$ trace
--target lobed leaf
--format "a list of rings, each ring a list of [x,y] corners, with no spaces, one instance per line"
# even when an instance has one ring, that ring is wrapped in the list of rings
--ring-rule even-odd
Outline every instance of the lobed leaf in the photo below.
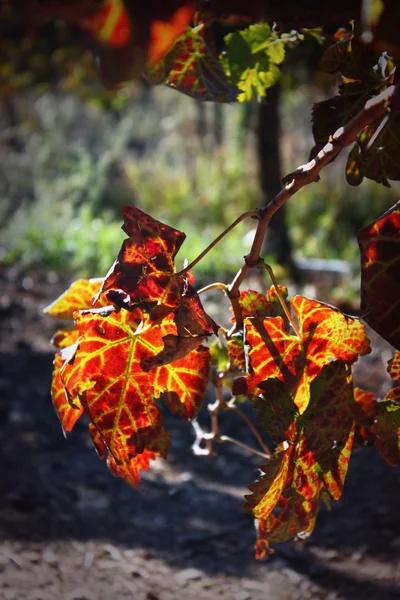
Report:
[[[76,310],[89,309],[94,305],[94,297],[98,294],[102,284],[103,278],[95,278],[88,280],[78,280],[72,283],[68,289],[58,298],[52,303],[44,309],[44,312],[60,319],[68,320],[73,319],[73,315]],[[96,301],[97,306],[105,306],[106,302],[102,299]]]
[[[152,369],[183,357],[201,343],[202,340],[217,331],[218,327],[210,317],[205,313],[198,295],[185,274],[178,276],[175,272],[174,259],[185,238],[185,234],[160,222],[133,206],[123,206],[124,224],[123,229],[130,237],[124,241],[117,260],[111,268],[105,279],[97,297],[104,297],[119,307],[132,311],[137,307],[149,314],[152,321],[157,323],[173,312],[176,327],[164,341],[164,346],[157,357],[148,357],[142,368]]]
[[[397,349],[400,350],[400,280],[399,276],[400,268],[400,201],[378,220],[361,230],[358,234],[358,239],[361,255],[361,314],[363,318],[372,328]]]
[[[238,93],[237,89],[226,75],[222,67],[217,53],[214,49],[209,27],[205,24],[195,28],[189,28],[175,43],[173,47],[160,63],[155,65],[147,71],[146,77],[152,84],[164,84],[196,99],[206,101],[229,102],[235,101]]]
[[[161,429],[161,413],[156,401],[164,391],[169,394],[168,399],[176,407],[179,398],[180,407],[178,411],[186,419],[195,417],[202,403],[209,370],[209,354],[207,349],[197,348],[179,361],[148,371],[143,370],[142,363],[160,353],[163,346],[163,337],[177,332],[173,319],[164,319],[161,324],[146,327],[143,323],[143,316],[140,309],[134,311],[111,311],[107,316],[95,311],[82,311],[76,315],[76,326],[80,336],[78,348],[63,369],[62,380],[69,396],[73,400],[78,399],[117,464],[128,463],[137,454],[142,452],[159,436]]]
[[[347,366],[341,359],[325,365],[311,385],[310,402],[306,410],[300,415],[295,403],[295,399],[288,386],[277,379],[270,379],[264,382],[264,395],[255,402],[264,428],[283,451],[262,467],[264,474],[256,483],[250,486],[252,494],[246,497],[247,502],[244,508],[262,522],[262,536],[258,543],[258,554],[266,554],[269,542],[281,542],[296,536],[303,538],[312,533],[322,493],[328,493],[330,498],[338,500],[342,493],[354,438],[354,408],[353,389]],[[277,516],[273,512],[276,507],[281,509]]]
[[[245,318],[245,341],[250,346],[249,355],[251,369],[246,382],[249,395],[257,394],[260,384],[269,378],[276,378],[286,384],[295,394],[295,402],[301,414],[307,408],[309,400],[309,385],[327,363],[333,360],[342,360],[348,363],[354,362],[358,356],[370,352],[369,341],[365,334],[364,327],[358,320],[347,316],[330,306],[299,296],[292,298],[291,304],[300,326],[301,340],[285,331],[284,322],[281,317],[265,318]]]

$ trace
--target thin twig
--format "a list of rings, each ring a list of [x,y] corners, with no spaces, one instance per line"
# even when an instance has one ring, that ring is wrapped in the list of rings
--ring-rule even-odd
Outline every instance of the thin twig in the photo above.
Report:
[[[228,403],[227,408],[225,409],[235,412],[247,425],[260,445],[263,449],[266,455],[270,458],[272,454],[270,450],[263,440],[260,434],[257,430],[254,425],[251,421],[236,405]]]
[[[302,338],[299,329],[295,320],[288,307],[288,306],[279,289],[279,286],[276,279],[272,269],[270,265],[265,263],[261,266],[266,270],[267,270],[270,276],[277,295],[287,318],[292,327],[296,334],[300,341]]]
[[[271,456],[251,447],[246,444],[235,439],[229,436],[223,435],[224,436],[219,436],[214,439],[218,443],[231,443],[238,446],[247,451],[268,460],[272,457]]]
[[[220,282],[215,282],[204,287],[197,291],[199,295],[213,289],[220,289],[226,292],[228,288],[229,287],[225,284]]]
[[[247,218],[254,218],[258,217],[258,211],[252,210],[253,211],[248,211],[239,216],[236,220],[215,239],[213,241],[203,252],[188,265],[181,270],[176,276],[181,276],[185,274],[190,270],[204,258],[209,251],[216,246],[218,242],[222,240],[225,236],[241,222]]]

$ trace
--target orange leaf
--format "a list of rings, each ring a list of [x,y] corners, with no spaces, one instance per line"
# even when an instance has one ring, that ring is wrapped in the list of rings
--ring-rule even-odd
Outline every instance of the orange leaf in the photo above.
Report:
[[[184,32],[190,23],[193,13],[193,2],[188,2],[176,10],[171,17],[169,21],[163,21],[159,19],[152,21],[150,28],[150,41],[148,53],[148,65],[151,66],[158,62],[170,48],[173,44]]]
[[[78,280],[72,283],[70,287],[57,299],[43,310],[45,312],[60,319],[68,320],[73,318],[73,314],[76,310],[89,309],[94,305],[94,296],[99,292],[103,279],[101,278],[86,280]],[[101,300],[96,306],[104,306],[107,304]]]
[[[252,370],[247,379],[248,394],[253,395],[262,382],[271,377],[275,377],[295,390],[295,402],[301,413],[306,410],[309,400],[309,385],[327,363],[333,360],[342,360],[348,363],[354,362],[359,356],[370,352],[369,341],[365,334],[364,327],[358,320],[347,316],[330,306],[296,295],[291,303],[300,325],[301,340],[286,332],[283,319],[279,317],[261,319],[257,318],[245,318],[245,340],[250,346],[249,356]]]
[[[78,399],[76,399],[73,404],[69,400],[61,378],[61,371],[64,365],[64,360],[60,352],[56,354],[54,361],[54,367],[52,379],[51,392],[52,400],[61,424],[65,437],[68,432],[71,432],[76,422],[83,413],[83,409]]]
[[[342,361],[336,361],[324,366],[311,385],[309,406],[301,415],[298,410],[289,386],[277,379],[269,379],[264,382],[264,394],[256,403],[263,426],[282,451],[263,467],[264,475],[250,487],[252,494],[246,497],[245,509],[262,522],[262,534],[257,547],[258,554],[265,554],[269,542],[281,542],[295,536],[303,538],[312,533],[322,493],[328,492],[332,499],[338,500],[341,496],[346,475],[354,437],[354,405],[352,384],[346,364]],[[282,509],[278,516],[272,512],[278,505]]]
[[[76,315],[76,325],[80,336],[78,349],[63,371],[63,382],[72,400],[79,398],[86,412],[117,463],[125,463],[142,451],[159,435],[161,428],[161,414],[156,402],[163,391],[178,394],[182,407],[179,412],[186,418],[193,418],[199,409],[204,395],[209,367],[209,354],[207,349],[198,348],[179,361],[145,372],[140,364],[160,353],[163,345],[163,337],[177,332],[173,321],[165,319],[160,325],[143,326],[141,310],[137,309],[132,312],[122,310],[110,312],[107,316],[98,311],[83,311]]]
[[[161,356],[149,363],[146,368],[150,369],[181,358],[199,344],[203,339],[216,331],[217,327],[213,320],[205,313],[197,293],[184,275],[178,277],[175,272],[174,259],[185,238],[185,234],[158,221],[133,206],[123,206],[124,222],[123,229],[130,237],[124,241],[117,260],[111,268],[104,281],[97,298],[103,296],[118,306],[128,310],[138,307],[149,314],[153,322],[160,321],[173,311],[177,330],[172,334],[180,338],[175,340],[167,339]]]

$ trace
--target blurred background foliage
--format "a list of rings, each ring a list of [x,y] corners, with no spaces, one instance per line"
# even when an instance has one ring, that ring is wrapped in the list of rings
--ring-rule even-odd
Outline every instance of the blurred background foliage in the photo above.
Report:
[[[120,206],[132,203],[153,216],[185,232],[188,238],[178,258],[178,267],[186,256],[191,261],[226,227],[242,212],[263,204],[257,150],[259,105],[255,102],[244,105],[217,105],[197,102],[166,87],[149,88],[146,84],[138,83],[115,94],[111,103],[100,100],[97,94],[82,96],[79,85],[73,89],[27,86],[3,97],[0,119],[0,261],[7,266],[13,265],[23,270],[49,270],[63,276],[97,276],[105,274],[115,258],[124,236],[121,230]],[[305,188],[292,200],[287,211],[286,222],[292,242],[295,260],[307,271],[307,258],[340,259],[349,263],[350,272],[356,272],[359,260],[355,232],[376,218],[398,199],[398,189],[394,186],[389,190],[370,181],[351,189],[345,182],[343,157],[324,170],[321,181]],[[327,94],[318,81],[310,82],[299,65],[295,87],[292,75],[283,75],[279,100],[281,173],[289,172],[306,161],[313,144],[310,123],[311,104]],[[236,272],[250,246],[255,224],[247,220],[229,234],[196,268],[195,274],[200,284],[231,276]],[[266,245],[266,258],[274,264],[273,245]],[[353,293],[350,285],[343,294]]]

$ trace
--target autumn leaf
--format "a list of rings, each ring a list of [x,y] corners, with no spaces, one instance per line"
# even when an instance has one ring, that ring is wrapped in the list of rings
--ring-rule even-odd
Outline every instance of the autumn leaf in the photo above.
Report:
[[[217,53],[214,49],[210,28],[203,24],[194,28],[188,28],[184,35],[176,41],[170,52],[157,64],[147,71],[146,78],[153,84],[164,84],[196,99],[221,102],[235,102],[238,91],[224,72]]]
[[[314,105],[312,115],[315,145],[311,152],[311,159],[321,150],[335,131],[350,121],[359,111],[369,99],[375,96],[392,84],[396,66],[386,52],[377,52],[350,32],[325,51],[320,64],[320,68],[330,74],[341,73],[343,83],[339,87],[338,95]],[[390,118],[380,118],[366,127],[360,134],[349,155],[346,168],[346,177],[349,184],[358,186],[365,176],[389,187],[389,179],[400,180],[400,164],[395,160],[399,146],[399,111],[393,105]]]
[[[378,333],[398,350],[400,350],[400,280],[399,276],[400,268],[400,201],[378,220],[361,230],[358,234],[358,239],[361,255],[361,314],[364,320]]]
[[[87,280],[80,279],[74,282],[71,285],[61,296],[44,309],[44,312],[57,318],[66,320],[73,319],[73,315],[76,310],[89,309],[94,305],[94,298],[101,288],[103,278],[95,278]],[[96,304],[96,306],[105,306],[106,304],[102,298]]]
[[[160,410],[156,402],[162,393],[177,394],[182,405],[178,412],[185,418],[194,418],[201,405],[203,392],[208,376],[209,363],[207,349],[198,348],[179,361],[148,371],[143,370],[141,363],[159,354],[163,346],[163,337],[177,332],[173,319],[164,319],[162,323],[146,327],[141,310],[134,311],[113,311],[106,316],[98,311],[82,311],[76,315],[76,326],[80,336],[78,349],[65,366],[62,373],[62,379],[71,400],[78,398],[117,464],[127,463],[137,454],[141,453],[160,433],[162,421]]]
[[[61,354],[62,353],[57,353],[54,360],[54,367],[51,388],[51,393],[53,404],[58,416],[65,436],[72,430],[75,424],[83,413],[83,408],[78,398],[74,403],[70,403],[61,378],[61,371],[65,362]]]
[[[263,318],[245,318],[245,342],[250,345],[249,356],[251,371],[246,379],[247,391],[250,396],[259,393],[260,384],[270,377],[276,378],[286,384],[294,391],[296,404],[301,413],[305,411],[308,405],[310,384],[326,364],[333,360],[342,360],[348,363],[354,362],[358,357],[370,351],[369,343],[364,331],[364,327],[357,319],[346,316],[331,306],[296,295],[291,302],[292,309],[299,322],[301,339],[287,332],[282,317]]]
[[[355,398],[359,412],[357,415],[357,424],[361,438],[374,445],[386,462],[392,466],[398,466],[400,463],[400,387],[395,387],[390,390],[383,400],[378,401],[373,393],[357,388],[355,390]]]
[[[178,339],[166,338],[162,356],[156,360],[152,357],[145,368],[153,368],[181,358],[217,330],[217,325],[204,311],[197,293],[189,282],[186,275],[177,275],[175,271],[174,259],[185,238],[185,234],[160,222],[133,206],[123,206],[124,224],[123,229],[129,238],[124,241],[117,260],[105,278],[96,300],[102,297],[122,308],[132,310],[138,307],[148,313],[154,322],[160,321],[173,311],[177,329],[172,334]]]
[[[127,463],[117,463],[112,455],[108,453],[108,449],[100,434],[93,424],[89,423],[89,431],[98,455],[101,460],[107,459],[107,465],[111,474],[122,479],[126,483],[135,489],[137,489],[140,478],[140,471],[149,469],[151,460],[155,460],[156,456],[162,456],[165,458],[168,450],[171,444],[169,436],[165,429],[162,429],[158,437],[151,443],[149,448],[145,448],[142,453],[134,455]]]
[[[262,540],[258,542],[258,554],[265,554],[268,542],[281,542],[296,536],[304,538],[312,532],[322,493],[328,493],[332,499],[338,500],[341,496],[346,475],[354,436],[354,409],[353,388],[347,365],[340,359],[324,366],[311,384],[309,405],[301,415],[295,403],[295,399],[288,386],[277,379],[267,379],[263,396],[257,400],[256,404],[263,427],[282,451],[262,467],[264,474],[256,483],[249,486],[252,494],[246,497],[247,502],[244,508],[262,522]],[[282,510],[278,515],[272,513],[277,506]]]

